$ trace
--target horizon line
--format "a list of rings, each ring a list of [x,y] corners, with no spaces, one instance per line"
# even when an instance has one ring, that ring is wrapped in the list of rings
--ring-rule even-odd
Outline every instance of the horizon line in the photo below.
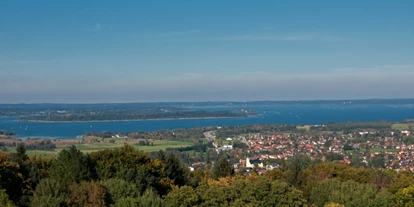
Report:
[[[243,103],[266,102],[304,102],[327,101],[355,101],[378,100],[414,100],[414,96],[410,98],[370,98],[338,99],[307,99],[285,100],[253,100],[255,101],[228,100],[214,101],[216,100],[206,101],[148,101],[138,102],[140,101],[134,102],[75,102],[71,103],[67,102],[35,102],[29,103],[31,102],[9,103],[0,103],[0,105],[28,105],[55,104],[74,105],[78,104],[79,105],[84,105],[107,104],[145,104],[168,103],[209,103],[207,102],[216,103],[226,103],[230,102],[235,103]]]

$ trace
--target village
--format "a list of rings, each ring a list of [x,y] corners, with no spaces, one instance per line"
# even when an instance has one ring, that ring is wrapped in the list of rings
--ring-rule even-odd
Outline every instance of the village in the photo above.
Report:
[[[301,133],[249,134],[219,139],[215,139],[212,143],[217,153],[227,153],[238,159],[238,162],[231,163],[235,171],[248,174],[254,170],[260,174],[279,167],[285,161],[292,159],[296,156],[302,154],[307,156],[312,161],[318,162],[323,161],[338,162],[355,167],[361,167],[384,168],[399,171],[409,171],[414,172],[414,138],[409,130],[398,131],[391,130],[389,131],[356,131],[347,133],[339,132],[332,132],[320,131],[316,133],[309,133],[305,132]],[[189,168],[192,170],[203,167],[205,163],[195,163]],[[210,136],[215,136],[212,132]],[[243,147],[239,146],[241,142]]]

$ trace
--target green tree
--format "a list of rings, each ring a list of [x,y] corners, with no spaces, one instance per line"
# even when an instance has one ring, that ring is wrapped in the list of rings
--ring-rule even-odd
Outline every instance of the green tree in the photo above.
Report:
[[[28,159],[28,157],[26,153],[26,151],[25,144],[23,143],[18,143],[16,149],[16,153],[12,153],[12,157],[14,161],[18,163],[22,163]]]
[[[264,177],[259,177],[250,182],[246,182],[245,187],[242,188],[241,193],[239,200],[243,201],[244,205],[261,206],[306,206],[306,202],[303,198],[302,192],[294,188],[290,187],[287,183],[279,181],[271,181]]]
[[[169,193],[165,199],[166,206],[173,207],[187,207],[198,206],[200,201],[200,199],[198,195],[194,190],[192,187],[187,186],[183,186],[183,187],[174,190]]]
[[[287,174],[287,180],[291,185],[296,186],[300,186],[306,182],[306,176],[303,171],[305,169],[310,165],[311,161],[309,157],[305,155],[300,155],[296,157],[295,157],[293,161],[291,163],[288,168],[289,170]]]
[[[92,160],[95,166],[95,170],[97,175],[99,179],[104,180],[112,178],[120,178],[120,175],[125,173],[130,170],[135,170],[145,165],[150,165],[152,160],[147,154],[141,152],[128,145],[126,145],[120,148],[110,149],[101,150],[90,154]]]
[[[67,191],[66,188],[56,181],[52,179],[48,178],[44,179],[42,179],[37,186],[35,191],[34,191],[32,200],[31,201],[31,206],[42,206],[47,207],[62,206],[66,206],[68,199]]]
[[[139,202],[141,207],[164,207],[165,205],[165,204],[162,199],[157,193],[157,192],[151,189],[147,189],[142,195],[139,200]]]
[[[5,207],[13,207],[15,206],[13,202],[10,200],[8,195],[5,190],[1,189],[0,190],[0,206]]]
[[[106,188],[110,198],[111,202],[115,203],[120,199],[128,197],[135,198],[140,196],[140,193],[138,189],[133,183],[129,183],[122,179],[112,178],[114,179],[104,180],[106,181],[101,181],[101,184]]]
[[[374,168],[385,168],[385,159],[383,155],[376,155],[370,162],[370,166]]]
[[[414,206],[414,186],[410,186],[405,188],[404,188],[397,192],[396,197],[397,206],[402,207],[410,207]]]
[[[188,181],[187,179],[188,173],[188,169],[185,167],[183,165],[175,154],[171,153],[169,153],[166,158],[165,171],[166,174],[176,185],[181,186],[185,185]]]
[[[164,151],[163,150],[159,150],[157,154],[157,157],[156,158],[162,162],[165,162],[166,160],[166,156]]]
[[[69,150],[64,149],[59,153],[55,163],[51,166],[50,173],[50,177],[60,183],[64,186],[68,186],[73,183],[78,183],[84,180],[89,180],[92,176],[90,168],[91,164],[89,158],[81,152],[77,150],[75,146],[72,146]]]
[[[358,183],[354,181],[350,180],[345,182],[341,182],[333,180],[323,180],[313,187],[311,191],[310,200],[316,205],[321,207],[328,203],[335,203],[342,204],[348,207],[357,207],[362,206],[366,207],[389,206],[393,206],[392,195],[384,191],[378,192],[375,186],[364,184]]]
[[[0,152],[0,189],[4,189],[14,203],[18,203],[23,195],[23,190],[26,189],[24,179],[19,171],[20,169],[18,164],[14,162],[11,161],[11,159],[10,155],[6,154],[7,153]]]
[[[118,200],[117,201],[114,206],[117,207],[164,207],[165,205],[161,197],[154,191],[150,189],[144,192],[142,196],[133,198],[134,197],[128,197],[122,198]]]
[[[323,206],[326,207],[345,207],[345,206],[340,204],[334,203],[329,203]]]
[[[213,176],[216,178],[224,177],[229,176],[234,174],[234,171],[230,164],[227,160],[225,156],[222,156],[215,164],[213,170]]]

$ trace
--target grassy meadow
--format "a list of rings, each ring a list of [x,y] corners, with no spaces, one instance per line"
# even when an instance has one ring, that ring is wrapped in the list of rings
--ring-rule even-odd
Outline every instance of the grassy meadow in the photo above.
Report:
[[[393,130],[401,131],[410,130],[410,125],[405,123],[399,123],[395,124],[392,124],[391,129],[392,127],[392,131]]]
[[[35,155],[42,155],[47,157],[57,155],[61,150],[70,148],[73,144],[80,150],[85,153],[88,153],[101,150],[115,148],[124,146],[125,143],[133,147],[145,152],[149,152],[163,150],[167,148],[175,148],[191,146],[193,145],[193,142],[180,141],[162,140],[149,140],[149,142],[153,142],[153,146],[140,146],[136,144],[141,140],[139,139],[131,139],[119,138],[117,139],[113,139],[115,142],[110,144],[109,140],[113,140],[111,139],[104,139],[104,141],[95,142],[81,143],[81,140],[76,139],[72,140],[58,140],[54,141],[57,147],[53,150],[29,150],[28,149],[26,153],[30,156]],[[15,152],[15,147],[8,147],[8,152],[11,153]]]

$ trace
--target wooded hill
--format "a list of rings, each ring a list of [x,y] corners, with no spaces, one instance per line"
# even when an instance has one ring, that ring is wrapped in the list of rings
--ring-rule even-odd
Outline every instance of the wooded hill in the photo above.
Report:
[[[56,158],[30,157],[26,156],[24,146],[19,145],[16,153],[8,154],[0,152],[0,206],[162,206],[324,206],[414,206],[414,174],[389,170],[354,168],[338,163],[315,163],[305,156],[301,155],[285,163],[279,168],[262,175],[254,173],[250,176],[236,175],[224,154],[216,161],[212,170],[197,170],[190,172],[173,153],[159,152],[154,158],[127,145],[121,148],[110,149],[84,154],[74,147],[61,151]]]

